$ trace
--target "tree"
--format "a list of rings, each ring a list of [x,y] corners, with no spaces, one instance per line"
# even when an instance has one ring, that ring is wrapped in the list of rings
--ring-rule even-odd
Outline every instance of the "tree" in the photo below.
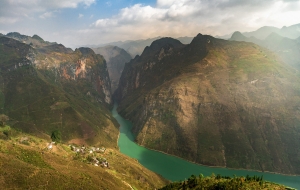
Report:
[[[4,126],[5,126],[6,121],[10,120],[8,119],[10,118],[6,115],[2,114],[0,116],[1,125]]]
[[[57,143],[61,142],[61,132],[58,130],[56,130],[52,132],[51,137],[52,141],[57,142]]]

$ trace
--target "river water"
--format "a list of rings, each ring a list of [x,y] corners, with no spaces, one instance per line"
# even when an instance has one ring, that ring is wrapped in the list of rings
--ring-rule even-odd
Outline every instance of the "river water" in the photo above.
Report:
[[[202,174],[205,176],[210,176],[213,172],[215,175],[219,174],[223,176],[228,176],[233,177],[233,175],[240,176],[247,176],[245,175],[254,176],[263,176],[264,180],[270,181],[292,187],[300,190],[300,176],[291,176],[276,174],[246,170],[241,170],[213,167],[204,166],[192,163],[180,158],[173,156],[165,154],[142,147],[138,145],[134,142],[134,137],[131,132],[132,124],[130,121],[126,120],[119,115],[116,110],[117,106],[115,103],[112,113],[113,117],[117,120],[120,125],[120,135],[118,141],[118,145],[120,149],[121,153],[125,154],[133,158],[138,160],[143,166],[159,174],[165,178],[172,181],[178,181],[183,180],[189,178],[192,174],[197,175]]]

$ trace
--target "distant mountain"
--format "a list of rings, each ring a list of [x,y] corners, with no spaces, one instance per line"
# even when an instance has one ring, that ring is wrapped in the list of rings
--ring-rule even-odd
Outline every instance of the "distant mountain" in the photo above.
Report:
[[[175,39],[179,40],[182,44],[190,44],[193,39],[193,37],[180,37]]]
[[[146,46],[150,46],[152,42],[158,39],[163,38],[161,37],[154,37],[156,38],[151,38],[143,40],[131,40],[123,42],[119,41],[120,42],[114,42],[106,44],[99,45],[99,47],[101,47],[109,45],[113,46],[117,46],[123,49],[128,52],[131,56],[133,58],[137,55],[141,55],[141,54]],[[180,37],[178,38],[177,39],[182,42],[180,43],[187,44],[188,44],[192,41],[193,37]]]
[[[300,40],[299,42],[300,37],[297,39],[292,39],[285,37],[281,36],[277,33],[273,32],[267,36],[264,40],[260,40],[254,37],[247,37],[242,34],[239,32],[235,32],[230,39],[231,40],[236,41],[240,41],[251,42],[267,48],[273,51],[278,55],[280,56],[282,60],[294,68],[299,69],[300,69]]]
[[[251,37],[252,36],[261,40],[265,39],[268,36],[272,33],[276,33],[284,37],[295,39],[299,37],[300,35],[300,24],[297,24],[287,27],[285,26],[280,29],[281,28],[278,28],[270,26],[266,26],[262,27],[255,31],[251,32],[246,32],[242,34],[247,37]]]
[[[129,62],[131,60],[131,56],[123,49],[116,46],[109,46],[111,45],[107,46],[94,48],[93,49],[95,53],[100,54],[104,57],[107,62],[107,66],[111,82],[111,87],[113,93],[116,89],[118,85],[120,77],[124,67],[125,63]]]
[[[300,102],[299,73],[284,63],[271,51],[253,43],[232,41],[217,39],[211,36],[198,34],[189,45],[183,45],[177,40],[169,38],[163,38],[153,42],[141,55],[136,57],[126,64],[119,82],[119,86],[114,95],[119,104],[119,113],[134,123],[132,130],[136,137],[136,142],[142,146],[178,156],[196,163],[233,168],[241,168],[292,174],[300,174],[300,156],[299,158],[300,142],[299,118]],[[243,37],[237,32],[235,38]]]
[[[216,38],[223,39],[227,39],[226,40],[230,38],[231,38],[232,34],[232,33],[224,35],[218,35],[214,37]]]
[[[11,32],[7,34],[4,36],[11,38],[12,38],[26,44],[31,45],[36,48],[51,45],[56,44],[55,42],[51,42],[45,41],[40,37],[37,35],[33,35],[32,37],[20,34],[21,33],[15,32]]]

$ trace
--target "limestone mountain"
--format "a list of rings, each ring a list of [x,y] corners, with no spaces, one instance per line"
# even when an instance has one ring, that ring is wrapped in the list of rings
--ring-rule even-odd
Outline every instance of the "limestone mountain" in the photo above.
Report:
[[[113,42],[106,44],[98,45],[101,47],[109,45],[111,46],[115,46],[119,47],[123,49],[130,54],[133,59],[136,55],[141,55],[141,54],[146,46],[150,46],[152,42],[161,38],[163,37],[156,37],[154,38],[145,39],[137,40],[130,40],[122,42],[123,41]],[[189,44],[193,39],[194,38],[185,36],[186,37],[180,37],[176,39],[180,41],[180,42],[184,44]]]
[[[117,142],[118,129],[110,113],[111,103],[112,103],[110,81],[105,61],[102,56],[95,54],[90,48],[79,48],[74,51],[65,47],[60,44],[54,44],[37,48],[18,41],[14,39],[1,36],[0,39],[0,66],[1,72],[0,79],[1,83],[0,90],[0,102],[1,112],[10,117],[11,127],[42,137],[50,135],[52,131],[58,130],[61,132],[63,142],[74,142],[82,144],[101,144],[108,147],[115,147]]]
[[[229,40],[238,41],[252,42],[254,43],[267,48],[271,50],[277,54],[285,63],[287,63],[294,68],[299,69],[300,69],[300,43],[299,39],[300,37],[297,39],[292,39],[285,37],[278,35],[280,34],[274,33],[274,32],[267,36],[264,40],[260,40],[254,37],[247,37],[242,34],[239,32],[235,32]]]
[[[175,155],[197,163],[214,166],[251,169],[284,173],[289,174],[300,174],[300,117],[299,113],[300,101],[299,73],[283,62],[273,53],[267,49],[252,43],[222,40],[206,35],[198,34],[189,45],[184,45],[175,39],[165,38],[153,42],[150,46],[145,48],[144,52],[126,64],[120,80],[119,86],[114,95],[119,104],[120,114],[133,122],[133,132],[136,136],[136,142],[141,145]]]
[[[79,48],[74,51],[60,44],[54,43],[38,45],[23,43],[23,37],[16,38],[0,36],[0,112],[9,118],[5,126],[0,125],[0,182],[1,188],[8,189],[121,189],[153,189],[161,187],[167,183],[165,179],[140,165],[137,161],[122,154],[117,150],[118,126],[110,111],[112,107],[111,86],[106,62],[103,57],[89,48]],[[98,167],[94,160],[99,161],[104,160],[109,162],[109,167]],[[80,151],[72,151],[70,144],[82,147]],[[97,147],[105,147],[105,151],[101,153],[95,151]],[[58,141],[49,148],[49,144],[54,138]],[[41,40],[38,36],[33,36],[34,39]]]
[[[255,31],[242,33],[244,36],[249,37],[253,36],[254,37],[262,40],[264,39],[272,33],[276,33],[281,36],[289,38],[294,39],[298,38],[300,35],[300,23],[298,24],[292,25],[287,27],[287,26],[280,28],[270,26],[266,26],[262,27]]]
[[[107,46],[103,47],[93,48],[94,52],[103,56],[107,63],[107,66],[111,82],[111,87],[113,93],[116,89],[118,85],[120,77],[124,67],[125,63],[129,62],[131,60],[131,56],[123,49],[116,46]]]
[[[39,47],[46,46],[54,44],[56,44],[55,42],[51,42],[45,41],[40,37],[37,35],[36,34],[31,37],[26,35],[23,35],[17,32],[9,32],[11,33],[7,33],[5,36],[9,38],[12,38],[26,44],[31,45],[35,47]]]

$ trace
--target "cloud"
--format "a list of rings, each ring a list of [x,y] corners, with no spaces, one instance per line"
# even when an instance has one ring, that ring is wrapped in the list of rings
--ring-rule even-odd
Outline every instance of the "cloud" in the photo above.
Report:
[[[54,17],[54,12],[61,9],[70,8],[76,8],[80,6],[88,7],[97,2],[95,1],[97,0],[50,0],[52,1],[46,0],[25,0],[27,1],[21,0],[1,0],[0,5],[0,23],[7,23],[5,24],[14,23],[23,20],[28,17],[35,17],[37,13],[39,18],[45,19],[46,18]]]
[[[135,4],[131,4],[133,1],[118,11],[113,15],[105,17],[106,12],[116,12],[115,8],[116,2],[126,2],[122,0],[106,0],[101,3],[102,7],[99,6],[99,11],[104,13],[92,12],[88,12],[78,8],[92,6],[98,0],[34,0],[0,0],[0,7],[0,29],[5,30],[13,30],[17,29],[23,33],[25,29],[28,33],[38,33],[45,36],[50,40],[56,41],[73,47],[85,44],[99,44],[114,41],[136,39],[142,39],[160,36],[178,37],[183,36],[195,36],[199,33],[214,35],[222,35],[229,34],[237,30],[242,32],[255,30],[262,26],[273,26],[280,27],[299,23],[300,7],[300,0],[189,0],[157,0],[155,4],[150,5],[139,3]],[[80,18],[84,17],[89,18],[90,23],[84,22],[79,22],[75,19],[69,20],[68,13],[63,12],[63,9],[73,9],[72,13]],[[48,27],[48,23],[44,19],[58,17],[55,27]],[[102,12],[101,8],[108,9]],[[60,16],[65,16],[60,21]],[[101,18],[96,16],[101,14]],[[23,28],[19,27],[23,24]]]
[[[0,17],[0,23],[3,24],[12,24],[17,22],[19,20],[16,18],[4,17]]]
[[[53,12],[46,12],[41,15],[39,17],[43,19],[54,17]]]
[[[99,19],[93,23],[89,29],[82,30],[86,33],[96,34],[103,37],[104,40],[109,39],[121,40],[141,38],[146,38],[158,36],[171,36],[175,37],[184,36],[194,36],[198,33],[204,33],[214,35],[222,35],[230,33],[236,30],[245,31],[254,30],[262,26],[269,25],[280,27],[281,26],[294,24],[299,22],[298,18],[300,14],[300,1],[292,0],[267,0],[263,1],[259,0],[173,0],[157,0],[156,5],[153,6],[138,4],[121,9],[119,13],[109,18]]]
[[[113,4],[109,1],[108,0],[105,4],[109,7],[113,6],[111,5]]]
[[[85,16],[83,14],[79,14],[78,18],[81,18]]]

